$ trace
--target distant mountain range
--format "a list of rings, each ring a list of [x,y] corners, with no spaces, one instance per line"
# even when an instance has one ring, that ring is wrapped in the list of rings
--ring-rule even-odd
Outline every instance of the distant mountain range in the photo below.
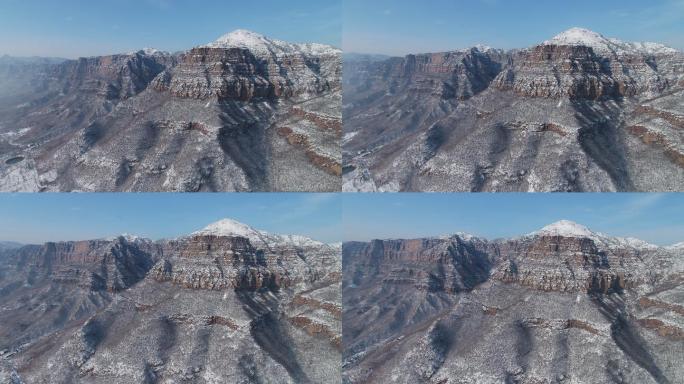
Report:
[[[380,54],[374,54],[352,53],[354,52],[349,53],[345,52],[342,57],[344,61],[381,61],[389,59],[391,56]]]
[[[20,248],[23,244],[17,242],[7,241],[0,241],[0,251],[5,250]]]
[[[376,240],[368,242],[348,242],[343,245],[343,285],[344,381],[350,383],[539,383],[543,382],[580,383],[638,382],[643,383],[675,383],[684,372],[678,363],[684,332],[684,248],[681,244],[668,247],[660,247],[635,239],[610,237],[569,221],[559,221],[530,234],[515,238],[491,240],[464,234],[440,237],[404,240]]]
[[[420,54],[382,60],[345,60],[344,97],[343,180],[346,191],[684,191],[684,142],[679,132],[684,126],[684,53],[657,43],[628,43],[581,28],[572,28],[534,47],[506,51],[483,46],[448,52]]]
[[[312,43],[295,44],[269,38],[250,31],[236,30],[211,43],[173,54],[150,48],[128,53],[74,60],[0,58],[0,191],[338,191],[341,184],[341,110],[341,50],[325,45]]]
[[[175,239],[154,241],[129,235],[88,241],[55,242],[1,251],[0,268],[0,382],[49,383],[215,382],[238,383],[271,382],[328,383],[339,383],[341,350],[341,248],[299,236],[270,234],[226,218],[188,236]]]

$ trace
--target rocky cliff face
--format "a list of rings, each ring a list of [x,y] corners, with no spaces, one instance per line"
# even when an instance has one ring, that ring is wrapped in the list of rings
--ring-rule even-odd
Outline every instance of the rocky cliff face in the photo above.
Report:
[[[331,47],[315,44],[289,44],[248,32],[264,41],[241,41],[247,31],[235,31],[210,44],[174,55],[149,49],[125,54],[87,58],[37,66],[24,65],[25,79],[12,80],[10,76],[4,76],[0,62],[0,83],[11,85],[13,81],[29,91],[0,98],[0,145],[3,155],[0,161],[0,191],[268,191],[273,190],[331,191],[340,189],[341,157],[339,142],[341,133],[340,110],[341,52]]]
[[[248,101],[254,98],[261,99],[308,97],[329,91],[340,83],[335,74],[321,69],[335,65],[339,59],[332,54],[322,56],[310,57],[300,52],[295,52],[274,57],[270,55],[262,55],[247,48],[225,48],[199,47],[181,55],[179,59],[179,65],[165,72],[155,79],[154,88],[160,91],[168,91],[178,97],[205,99],[215,97]]]
[[[481,47],[463,51],[428,54],[409,55],[402,59],[393,58],[382,61],[365,62],[351,61],[347,73],[350,78],[348,84],[358,85],[349,92],[377,91],[377,87],[385,87],[392,93],[404,92],[409,93],[418,93],[423,96],[450,99],[454,98],[462,100],[467,99],[487,88],[489,84],[498,74],[501,66],[500,60],[505,59],[503,52]],[[350,94],[350,100],[356,100],[357,96]]]
[[[633,97],[647,92],[660,93],[672,85],[673,77],[666,77],[658,71],[658,62],[669,62],[677,59],[678,54],[674,53],[662,55],[646,56],[636,52],[618,56],[603,56],[591,47],[580,45],[540,45],[528,50],[518,52],[511,57],[512,63],[498,75],[493,84],[497,88],[503,90],[512,90],[518,94],[530,97],[585,99],[595,100],[609,98]]]
[[[677,308],[683,304],[676,298],[681,288],[683,269],[681,249],[658,247],[633,239],[621,239],[595,233],[573,223],[561,222],[520,238],[491,241],[465,235],[428,239],[375,241],[368,243],[345,243],[343,248],[344,348],[344,377],[348,383],[401,382],[449,383],[546,382],[611,382],[613,377],[656,383],[676,382],[681,372],[671,364],[676,355],[671,348],[681,343],[680,334],[684,326]]]
[[[107,240],[55,243],[4,251],[0,266],[2,358],[0,366],[0,377],[10,381],[45,383],[89,382],[94,383],[154,382],[158,381],[318,383],[339,382],[341,345],[340,248],[301,237],[267,234],[268,242],[252,241],[243,234],[225,232],[156,242],[128,237]]]
[[[655,43],[625,43],[585,30],[573,29],[535,47],[505,52],[483,47],[462,51],[392,58],[381,61],[354,61],[345,70],[344,188],[348,191],[658,191],[681,191],[684,171],[681,166],[681,141],[678,137],[684,54]]]
[[[115,292],[129,288],[143,278],[155,261],[154,250],[148,242],[131,241],[123,237],[112,240],[100,240],[58,243],[48,243],[42,246],[29,246],[18,249],[12,257],[15,264],[33,280],[45,278],[65,284],[71,283],[92,290],[106,290],[110,292]]]
[[[62,88],[62,93],[82,93],[91,94],[106,99],[125,99],[133,96],[143,91],[150,84],[152,80],[168,66],[173,66],[175,58],[169,55],[147,55],[142,52],[137,53],[98,57],[82,58],[65,62],[52,69],[51,75],[63,81]]]

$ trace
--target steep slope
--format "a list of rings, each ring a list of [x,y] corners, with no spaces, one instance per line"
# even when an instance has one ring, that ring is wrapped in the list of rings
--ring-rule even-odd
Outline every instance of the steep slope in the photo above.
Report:
[[[381,61],[357,60],[345,65],[344,136],[344,191],[678,191],[683,189],[684,175],[681,129],[684,54],[656,43],[628,43],[604,37],[592,31],[574,28],[534,47],[506,52],[484,47],[452,52],[415,55]]]
[[[567,383],[606,382],[675,383],[682,374],[678,363],[684,330],[681,294],[684,275],[684,257],[680,249],[654,246],[640,241],[607,236],[570,222],[559,222],[519,238],[491,241],[466,235],[414,240],[378,240],[368,243],[345,243],[343,247],[343,278],[344,376],[347,383]]]
[[[157,241],[121,237],[117,239],[23,247],[0,261],[1,312],[3,341],[0,374],[2,380],[37,383],[120,383],[143,382],[251,383],[258,382],[287,383],[339,383],[341,346],[340,248],[300,237],[266,234],[274,242],[254,244],[239,232],[207,233],[227,221],[238,228],[250,228],[231,220],[225,220],[187,237]]]
[[[256,33],[238,30],[210,44],[173,55],[152,49],[111,56],[84,58],[27,70],[34,83],[30,96],[11,100],[0,112],[0,147],[4,148],[0,168],[0,191],[270,191],[274,190],[331,191],[340,189],[341,155],[339,148],[341,52],[331,47],[317,44],[292,44],[269,39]],[[275,45],[288,49],[268,51]]]

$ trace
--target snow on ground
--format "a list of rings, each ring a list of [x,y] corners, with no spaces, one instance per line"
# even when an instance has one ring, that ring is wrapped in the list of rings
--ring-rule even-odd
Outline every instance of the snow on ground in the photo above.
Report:
[[[346,142],[350,141],[354,137],[359,134],[358,130],[357,132],[349,132],[344,134],[343,139],[343,143]]]
[[[18,163],[0,168],[0,190],[7,192],[37,192],[41,189],[38,173],[32,161],[26,159]]]

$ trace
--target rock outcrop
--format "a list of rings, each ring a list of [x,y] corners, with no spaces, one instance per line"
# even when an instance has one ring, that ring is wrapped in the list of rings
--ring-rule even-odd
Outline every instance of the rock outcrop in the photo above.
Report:
[[[122,237],[110,240],[99,240],[72,242],[48,243],[41,246],[28,246],[17,249],[8,256],[21,272],[27,274],[30,278],[29,283],[43,279],[47,279],[62,284],[74,284],[93,291],[104,290],[111,292],[115,292],[129,288],[143,278],[155,261],[154,250],[149,242]]]
[[[52,69],[51,75],[62,81],[61,90],[64,94],[74,93],[95,95],[106,100],[125,99],[136,95],[146,89],[153,79],[158,75],[168,66],[173,66],[176,57],[168,55],[147,55],[141,52],[136,53],[97,57],[82,58],[65,62]]]

